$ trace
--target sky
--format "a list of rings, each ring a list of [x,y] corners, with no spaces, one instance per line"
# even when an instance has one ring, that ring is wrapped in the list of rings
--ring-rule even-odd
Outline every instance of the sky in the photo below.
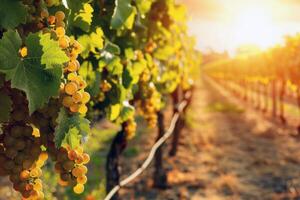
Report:
[[[300,0],[178,0],[188,6],[189,27],[190,33],[197,37],[197,47],[202,50],[207,51],[211,49],[221,52],[226,50],[233,54],[238,46],[250,44],[258,46],[262,49],[266,49],[278,43],[282,43],[284,35],[293,35],[300,31]]]

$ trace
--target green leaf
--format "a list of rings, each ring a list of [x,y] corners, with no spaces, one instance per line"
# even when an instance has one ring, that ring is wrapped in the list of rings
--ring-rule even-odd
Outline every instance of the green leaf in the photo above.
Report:
[[[115,55],[119,55],[121,52],[120,47],[117,45],[113,43],[108,40],[106,40],[105,43],[104,51],[108,52]]]
[[[112,88],[107,94],[108,100],[109,98],[109,103],[112,105],[117,104],[126,100],[127,91],[120,82],[114,82],[116,83],[112,83]]]
[[[123,72],[123,65],[121,63],[121,59],[118,57],[114,57],[107,65],[106,67],[107,69],[110,73],[110,74],[115,75],[121,75]]]
[[[131,0],[115,0],[115,6],[116,4],[114,11],[111,21],[111,25],[112,29],[118,29],[124,26],[125,27],[129,29],[131,29],[133,25],[135,14],[136,16],[136,11],[134,7],[131,4]]]
[[[30,34],[26,39],[25,44],[28,50],[28,55],[24,58],[19,57],[19,53],[18,52],[21,46],[21,39],[17,32],[11,31],[7,31],[0,41],[0,72],[4,73],[6,77],[6,80],[11,80],[11,86],[25,92],[29,103],[29,111],[32,113],[39,108],[40,108],[46,103],[47,103],[50,97],[58,95],[60,83],[60,79],[62,75],[62,65],[58,65],[58,60],[49,63],[45,61],[50,60],[45,56],[44,57],[45,64],[44,66],[41,62],[43,55],[48,55],[51,53],[47,52],[52,50],[51,45],[43,51],[43,47],[41,43],[41,35],[37,34]],[[45,65],[48,65],[50,69],[46,69]]]
[[[121,122],[123,122],[127,121],[130,117],[134,116],[135,111],[134,107],[128,104],[129,105],[123,106],[122,110],[120,114],[120,118]]]
[[[126,59],[131,60],[133,60],[135,56],[134,52],[132,48],[128,48],[126,49],[125,50],[125,55]]]
[[[18,26],[19,24],[27,22],[26,21],[26,17],[27,13],[26,8],[19,0],[0,0],[0,27],[2,27],[5,29],[12,29]]]
[[[86,32],[87,32],[90,30],[90,26],[91,26],[94,9],[93,8],[88,2],[88,0],[68,0],[67,2],[70,9],[72,11],[70,17],[70,22],[71,26],[77,27],[81,29]]]
[[[10,97],[6,94],[2,92],[0,92],[0,123],[6,122],[9,120],[11,109],[12,111],[12,101]]]
[[[89,121],[78,114],[73,115],[69,115],[65,108],[62,108],[57,119],[58,124],[55,130],[55,141],[56,147],[61,147],[64,141],[69,142],[73,142],[75,145],[77,142],[73,140],[75,140],[79,138],[87,136],[90,131],[90,127],[89,126],[90,122]],[[70,130],[74,128],[76,128],[78,132],[70,131]],[[75,132],[78,136],[74,137]],[[71,138],[71,141],[67,139],[67,138]],[[70,137],[70,134],[74,134],[72,135]],[[71,145],[70,143],[67,144]]]
[[[74,128],[69,129],[68,133],[67,133],[63,142],[62,143],[62,147],[64,144],[68,144],[72,149],[74,149],[80,145],[81,138],[82,138],[80,134],[79,135],[79,131],[76,127],[72,127]]]
[[[95,77],[91,85],[91,88],[90,86],[88,92],[91,94],[89,95],[96,96],[100,93],[100,87],[99,87],[101,80],[101,73],[98,71],[95,72]]]
[[[159,48],[155,51],[154,56],[156,58],[160,60],[164,60],[164,61],[168,60],[170,56],[174,55],[174,54],[176,50],[174,47],[175,46],[170,46],[166,45],[162,48]]]
[[[150,9],[153,2],[153,0],[136,0],[136,2],[138,9],[141,14],[146,14]]]
[[[122,75],[122,83],[126,89],[128,89],[132,83],[133,79],[133,75],[131,74],[133,74],[131,68],[130,68],[127,66],[124,70],[123,74]]]
[[[5,70],[14,68],[20,61],[20,57],[19,59],[18,53],[22,43],[21,39],[19,35],[16,31],[10,31],[12,30],[9,31],[4,33],[4,34],[1,40],[0,41],[0,70]]]
[[[116,105],[111,105],[107,110],[107,118],[111,121],[113,121],[117,119],[118,118],[121,111],[121,104],[114,104]]]
[[[104,38],[103,40],[104,34],[101,28],[97,28],[95,32],[93,32],[89,35],[83,35],[78,38],[78,42],[82,45],[83,48],[82,49],[81,56],[85,59],[88,57],[90,52],[94,53],[95,55],[97,49],[101,50],[103,48]]]
[[[66,54],[67,53],[63,52],[59,46],[58,42],[53,40],[50,38],[50,34],[44,34],[40,36],[40,43],[42,46],[43,50],[43,54],[41,58],[41,64],[45,64],[46,65],[46,69],[48,69],[52,68],[57,65],[60,65],[69,61],[69,59]]]

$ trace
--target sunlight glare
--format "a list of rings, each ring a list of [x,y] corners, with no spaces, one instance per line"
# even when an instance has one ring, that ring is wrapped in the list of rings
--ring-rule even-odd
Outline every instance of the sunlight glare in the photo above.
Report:
[[[262,49],[265,49],[276,44],[276,43],[280,42],[282,36],[276,26],[272,20],[272,13],[266,9],[263,9],[259,7],[252,7],[254,8],[249,8],[245,10],[241,10],[237,17],[233,26],[234,32],[234,41],[238,47],[238,45],[250,44],[256,45]]]

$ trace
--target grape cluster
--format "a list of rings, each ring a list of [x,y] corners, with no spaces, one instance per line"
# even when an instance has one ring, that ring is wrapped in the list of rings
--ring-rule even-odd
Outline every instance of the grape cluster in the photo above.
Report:
[[[61,100],[63,105],[72,113],[76,113],[85,114],[88,110],[86,105],[90,99],[90,94],[84,91],[87,85],[84,79],[77,73],[80,67],[80,63],[77,59],[82,49],[80,44],[74,39],[70,38],[66,35],[64,19],[65,19],[65,15],[63,11],[58,11],[53,15],[49,15],[48,11],[45,8],[40,14],[43,20],[41,27],[44,27],[43,31],[46,33],[50,32],[58,42],[60,47],[66,54],[69,58],[69,61],[65,64],[64,69],[64,80],[61,85]]]
[[[77,112],[81,114],[85,114],[86,113],[88,109],[86,105],[86,103],[90,100],[90,96],[89,93],[88,93],[83,90],[86,85],[85,81],[83,80],[81,76],[79,76],[75,73],[69,73],[67,77],[67,83],[62,85],[62,104],[69,109],[72,113],[76,113]]]
[[[46,153],[41,151],[41,142],[40,138],[33,135],[34,130],[30,124],[30,118],[28,110],[28,104],[26,100],[25,94],[18,90],[7,87],[0,89],[8,95],[9,95],[13,102],[11,113],[11,118],[2,128],[3,132],[0,136],[0,163],[4,163],[0,167],[0,176],[9,176],[9,178],[12,183],[15,190],[20,192],[24,199],[43,199],[44,195],[42,191],[42,183],[40,178],[42,174],[41,168],[44,164],[48,157]]]
[[[137,125],[135,121],[133,116],[131,117],[126,121],[124,129],[125,131],[127,140],[129,140],[133,138],[135,136]]]
[[[161,97],[159,93],[156,89],[154,85],[150,80],[151,76],[149,72],[149,70],[145,70],[140,76],[139,85],[139,92],[138,97],[136,101],[137,110],[139,114],[140,114],[145,118],[148,123],[149,127],[155,127],[157,123],[157,117],[156,113],[159,111],[161,102]]]
[[[42,191],[42,183],[40,178],[42,174],[41,168],[44,164],[48,157],[46,153],[41,151],[40,144],[40,140],[32,135],[33,130],[32,127],[23,123],[20,123],[17,125],[10,124],[5,127],[3,142],[0,146],[0,162],[4,164],[0,168],[0,175],[8,175],[10,180],[13,184],[13,188],[17,191],[19,191],[25,199],[43,199],[44,195]]]
[[[36,111],[30,116],[28,110],[28,103],[24,93],[18,90],[11,88],[9,82],[6,91],[10,96],[13,102],[13,108],[11,114],[11,121],[5,124],[4,133],[0,135],[0,162],[4,160],[5,165],[0,166],[0,176],[10,175],[9,176],[14,185],[14,189],[20,192],[24,199],[43,199],[42,184],[39,178],[42,174],[41,168],[49,156],[56,162],[55,166],[60,175],[60,179],[59,183],[64,186],[69,185],[73,187],[75,193],[82,193],[87,179],[86,175],[87,169],[84,165],[89,162],[89,155],[83,152],[81,147],[74,149],[61,147],[57,150],[54,140],[54,132],[57,125],[56,121],[61,105],[69,109],[70,115],[78,113],[83,114],[87,112],[87,104],[90,99],[89,93],[85,92],[86,83],[82,77],[77,73],[79,69],[80,65],[77,59],[78,55],[81,51],[81,46],[77,41],[65,35],[65,15],[62,11],[58,11],[53,15],[49,15],[47,9],[43,8],[40,12],[40,16],[37,17],[39,30],[43,30],[43,33],[50,33],[52,38],[57,41],[60,47],[66,54],[69,58],[68,62],[64,64],[64,74],[61,85],[59,98],[52,98],[45,107]],[[19,56],[24,59],[28,54],[28,50],[26,46],[22,46],[19,51]],[[46,152],[42,152],[41,146],[46,147]]]
[[[58,149],[54,148],[53,147],[51,153],[55,158],[56,162],[55,167],[55,171],[60,174],[59,184],[62,186],[72,186],[75,193],[78,194],[82,193],[84,190],[84,185],[87,181],[87,179],[86,174],[88,170],[86,166],[84,165],[89,162],[90,158],[88,154],[83,152],[83,148],[79,147],[72,149],[68,147],[62,147]]]

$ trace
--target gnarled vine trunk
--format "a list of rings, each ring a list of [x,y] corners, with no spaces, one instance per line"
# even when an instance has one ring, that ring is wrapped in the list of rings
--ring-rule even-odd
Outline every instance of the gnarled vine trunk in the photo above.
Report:
[[[167,175],[163,165],[163,159],[164,145],[161,145],[158,149],[155,155],[155,159],[154,166],[155,167],[153,177],[154,183],[154,187],[157,188],[162,189],[166,189],[167,187]],[[163,136],[165,132],[164,121],[164,115],[162,111],[160,111],[157,113],[158,119],[158,135],[156,141],[157,141]]]
[[[117,185],[119,184],[120,180],[120,171],[119,160],[120,156],[125,149],[127,145],[126,134],[124,130],[124,128],[117,133],[111,145],[109,152],[107,156],[106,169],[106,191],[108,192]],[[113,200],[117,200],[119,199],[118,194],[117,192],[112,199]]]

